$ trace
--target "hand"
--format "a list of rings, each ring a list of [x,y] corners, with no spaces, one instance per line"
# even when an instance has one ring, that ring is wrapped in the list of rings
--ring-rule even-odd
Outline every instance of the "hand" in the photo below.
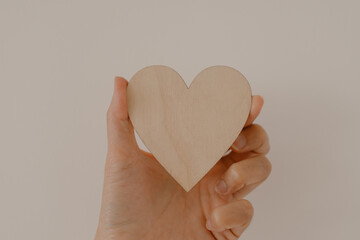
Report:
[[[187,192],[171,177],[151,154],[141,150],[137,145],[132,124],[128,116],[126,98],[127,81],[123,78],[115,77],[113,97],[107,115],[108,150],[105,167],[105,173],[101,209],[98,227],[95,239],[99,240],[116,239],[122,240],[147,239],[166,239],[177,240],[192,239],[210,240],[237,239],[249,224],[253,215],[253,208],[249,201],[242,199],[269,176],[271,169],[271,165],[265,155],[269,150],[269,143],[267,135],[263,128],[252,123],[259,114],[263,104],[263,99],[259,96],[253,96],[251,111],[245,127],[231,147],[232,151],[221,159],[191,191]]]

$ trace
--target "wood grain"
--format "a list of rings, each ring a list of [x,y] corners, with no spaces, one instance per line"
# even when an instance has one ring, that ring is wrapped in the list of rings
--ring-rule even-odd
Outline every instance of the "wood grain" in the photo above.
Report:
[[[178,73],[170,67],[159,65],[153,65],[140,70],[130,79],[127,90],[127,99],[129,116],[136,131],[146,146],[160,163],[187,192],[212,168],[228,149],[241,131],[247,119],[251,105],[251,91],[249,83],[241,73],[233,68],[225,66],[215,66],[204,69],[195,78],[189,88]]]

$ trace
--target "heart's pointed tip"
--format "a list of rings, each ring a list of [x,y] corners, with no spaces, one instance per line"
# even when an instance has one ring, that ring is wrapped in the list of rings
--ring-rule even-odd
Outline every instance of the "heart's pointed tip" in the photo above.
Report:
[[[189,192],[193,189],[196,184],[197,183],[193,184],[188,183],[182,184],[179,183],[182,188],[187,192]]]
[[[193,188],[191,187],[187,186],[183,186],[183,189],[187,192],[188,192]]]

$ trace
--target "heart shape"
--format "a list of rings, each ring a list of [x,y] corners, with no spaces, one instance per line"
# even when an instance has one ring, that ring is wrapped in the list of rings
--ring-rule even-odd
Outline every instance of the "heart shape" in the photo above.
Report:
[[[127,100],[129,117],[137,133],[145,145],[159,162],[187,192],[209,171],[230,147],[241,131],[248,117],[251,105],[251,91],[249,83],[241,73],[233,68],[225,66],[215,66],[206,68],[197,75],[188,88],[186,84],[178,73],[170,67],[159,65],[153,65],[140,70],[130,79],[127,89]]]

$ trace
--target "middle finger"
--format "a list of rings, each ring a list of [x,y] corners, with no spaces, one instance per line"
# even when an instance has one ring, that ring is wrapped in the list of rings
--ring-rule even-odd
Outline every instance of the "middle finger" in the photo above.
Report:
[[[271,170],[271,164],[269,160],[263,155],[258,155],[258,156],[233,163],[225,172],[223,176],[218,181],[216,185],[215,190],[220,194],[225,195],[232,194],[238,191],[246,186],[252,185],[263,182],[270,174]]]

